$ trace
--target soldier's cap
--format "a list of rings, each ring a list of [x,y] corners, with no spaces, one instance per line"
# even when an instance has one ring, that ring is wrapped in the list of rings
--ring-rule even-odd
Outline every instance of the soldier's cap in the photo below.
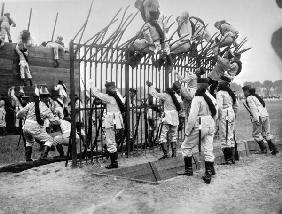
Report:
[[[106,82],[105,85],[106,88],[110,88],[114,87],[115,89],[115,82]]]
[[[62,84],[60,85],[64,84],[62,80],[60,80],[59,79],[58,84]]]
[[[204,83],[209,84],[210,80],[207,78],[197,78],[197,83]]]
[[[181,83],[179,81],[175,81],[172,86],[173,90],[175,90],[176,91],[181,89]]]
[[[129,92],[136,94],[137,92],[137,90],[133,88],[131,88],[130,87]]]
[[[50,95],[50,94],[46,86],[42,87],[41,87],[39,91],[40,98],[41,97],[49,97]]]
[[[243,92],[244,91],[248,91],[252,89],[252,86],[250,85],[246,85],[242,87]]]

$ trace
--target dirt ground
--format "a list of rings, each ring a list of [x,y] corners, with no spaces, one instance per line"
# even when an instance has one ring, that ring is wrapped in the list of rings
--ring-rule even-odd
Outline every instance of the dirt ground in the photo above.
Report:
[[[193,177],[179,176],[162,182],[158,185],[143,184],[112,177],[104,177],[92,175],[93,167],[88,167],[72,169],[63,167],[63,162],[28,170],[17,174],[0,174],[0,213],[32,213],[36,214],[55,213],[95,214],[112,213],[193,213],[277,213],[282,207],[282,154],[280,153],[275,157],[268,155],[252,155],[231,166],[216,166],[217,174],[210,185],[204,184],[201,178],[203,170],[196,172]]]

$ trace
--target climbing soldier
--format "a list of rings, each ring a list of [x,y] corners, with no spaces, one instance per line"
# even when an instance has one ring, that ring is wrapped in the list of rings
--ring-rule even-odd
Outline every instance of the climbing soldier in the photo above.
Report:
[[[41,142],[45,143],[43,152],[41,155],[40,159],[46,159],[51,146],[47,146],[53,143],[53,139],[46,131],[46,125],[45,120],[49,120],[50,123],[60,125],[60,121],[59,118],[55,117],[51,111],[46,104],[48,102],[50,94],[45,87],[45,90],[40,90],[40,95],[36,92],[34,95],[34,102],[29,103],[22,109],[17,113],[17,119],[21,119],[25,118],[25,122],[23,128],[23,134],[26,140],[25,155],[26,161],[32,161],[31,157],[32,151],[32,147],[36,139]]]
[[[181,86],[180,82],[174,82],[172,88],[167,88],[166,92],[164,93],[158,93],[154,87],[151,82],[147,81],[146,83],[149,88],[149,93],[154,97],[164,102],[164,115],[162,121],[162,128],[160,136],[159,143],[163,152],[163,156],[159,159],[164,159],[169,157],[168,152],[168,140],[171,144],[172,153],[172,157],[176,157],[176,148],[177,134],[179,122],[178,113],[181,109],[181,97],[176,93],[180,93]]]
[[[251,116],[251,120],[253,127],[252,136],[253,134],[254,140],[258,143],[260,150],[261,151],[257,153],[259,154],[263,154],[267,153],[267,150],[263,140],[265,139],[268,143],[269,149],[272,155],[277,155],[278,151],[275,145],[272,141],[272,136],[270,132],[270,123],[268,111],[267,111],[265,103],[261,97],[255,93],[255,89],[250,86],[251,85],[247,85],[242,88],[244,93],[244,95],[246,98],[246,104],[244,104],[244,105]]]
[[[204,149],[205,169],[205,175],[202,177],[206,184],[210,184],[212,175],[215,175],[214,163],[213,144],[213,140],[215,129],[215,123],[213,118],[217,113],[215,106],[212,101],[206,93],[208,86],[208,79],[198,78],[197,90],[195,96],[192,101],[191,108],[189,114],[188,123],[185,132],[185,137],[184,141],[181,146],[182,152],[184,158],[185,170],[176,174],[181,175],[193,176],[192,160],[193,150],[195,146],[199,144],[202,144]],[[199,145],[199,150],[201,146]]]
[[[118,157],[116,141],[115,136],[117,128],[118,129],[122,129],[123,127],[123,121],[122,114],[125,110],[124,101],[122,97],[119,92],[118,92],[114,82],[106,82],[105,86],[106,88],[106,94],[100,92],[95,86],[95,80],[90,80],[89,83],[91,90],[91,95],[98,98],[103,102],[106,103],[106,114],[103,123],[103,127],[105,128],[105,132],[107,148],[108,151],[110,156],[111,164],[105,167],[108,169],[114,168],[118,168],[118,160],[117,162]],[[89,90],[86,92],[90,94],[90,91]]]
[[[221,144],[221,147],[224,155],[225,163],[225,164],[229,164],[230,162],[235,165],[235,147],[234,134],[235,122],[236,114],[238,110],[238,103],[235,95],[229,86],[230,79],[229,79],[225,77],[220,82],[217,91],[216,95],[218,110],[219,132]]]

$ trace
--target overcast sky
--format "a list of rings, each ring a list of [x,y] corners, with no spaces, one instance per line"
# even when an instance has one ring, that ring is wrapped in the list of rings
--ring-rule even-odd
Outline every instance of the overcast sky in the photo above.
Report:
[[[282,27],[282,10],[277,7],[275,0],[174,0],[159,0],[161,13],[168,16],[173,14],[174,18],[186,9],[191,15],[201,17],[205,22],[209,23],[208,30],[213,34],[216,30],[213,26],[214,21],[224,19],[231,23],[239,30],[240,34],[239,40],[245,37],[249,38],[246,46],[253,48],[242,56],[243,67],[243,71],[236,79],[237,84],[246,81],[262,81],[267,79],[272,80],[282,79],[282,63],[272,48],[270,43],[272,33],[280,27]],[[55,35],[59,34],[64,36],[65,43],[68,43],[84,22],[91,2],[91,0],[5,0],[5,12],[10,12],[12,17],[17,24],[16,28],[11,29],[12,35],[12,39],[16,41],[20,31],[27,28],[30,7],[33,9],[30,31],[36,43],[40,44],[41,42],[50,40],[54,23],[56,12],[59,12],[58,22]],[[130,12],[135,12],[134,4],[135,0],[94,0],[93,8],[85,35],[86,40],[106,25],[119,8],[131,5]],[[140,14],[136,19],[129,28],[126,36],[134,35],[142,25]]]

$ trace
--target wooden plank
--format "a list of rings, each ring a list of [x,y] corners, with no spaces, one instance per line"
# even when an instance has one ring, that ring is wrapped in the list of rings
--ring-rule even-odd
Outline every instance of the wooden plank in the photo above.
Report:
[[[14,43],[5,43],[3,47],[1,48],[0,49],[0,58],[10,59],[14,58],[15,54],[16,56],[15,48],[16,44]]]
[[[0,74],[2,69],[6,70],[4,69],[8,70],[11,70],[13,65],[13,63],[12,59],[2,58],[0,58]]]
[[[29,65],[32,66],[49,67],[56,69],[54,66],[54,62],[56,62],[52,59],[50,59],[35,57],[29,57]],[[58,60],[59,64],[59,68],[64,68],[69,69],[70,65],[69,60],[58,59],[60,60]]]
[[[150,163],[143,163],[145,164],[140,164],[133,166],[120,168],[112,170],[107,171],[102,174],[105,174],[112,175],[130,178],[142,180],[152,181],[155,182],[157,181],[155,177],[149,164]]]
[[[53,59],[54,57],[53,51],[52,48],[43,47],[39,47],[40,46],[36,47],[32,47],[28,48],[29,52],[29,56],[31,57],[35,57],[47,59]],[[69,60],[69,53],[64,53],[61,51],[59,51],[59,59],[68,60]]]

